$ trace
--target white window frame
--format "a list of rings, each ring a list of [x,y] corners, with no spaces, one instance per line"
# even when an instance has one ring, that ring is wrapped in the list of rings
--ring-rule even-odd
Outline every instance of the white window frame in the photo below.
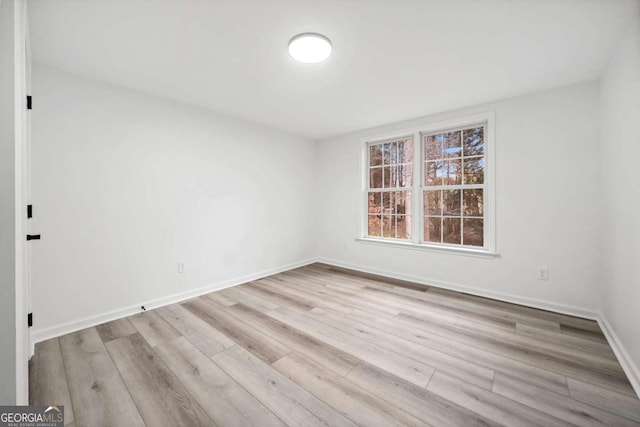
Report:
[[[495,112],[491,111],[440,122],[427,122],[422,125],[385,135],[379,135],[366,138],[362,146],[363,153],[361,175],[363,179],[362,188],[361,231],[360,236],[356,240],[365,243],[379,244],[391,246],[456,254],[494,258],[499,255],[496,251],[495,222]],[[484,205],[483,225],[484,237],[484,247],[475,247],[428,242],[424,241],[424,224],[423,199],[425,186],[424,182],[424,144],[422,138],[422,134],[430,134],[451,129],[471,126],[483,123],[485,127],[484,142],[484,155],[485,169],[483,201]],[[369,146],[404,138],[413,134],[413,185],[410,189],[413,203],[411,215],[412,219],[411,240],[380,237],[368,237],[369,148]]]

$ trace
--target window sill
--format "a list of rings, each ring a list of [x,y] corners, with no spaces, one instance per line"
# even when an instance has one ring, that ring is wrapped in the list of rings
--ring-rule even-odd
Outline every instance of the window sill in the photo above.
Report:
[[[424,244],[418,244],[411,242],[407,242],[369,238],[357,238],[356,241],[362,243],[402,248],[414,250],[419,250],[458,255],[493,259],[501,257],[499,253],[481,250],[467,248],[440,246]]]

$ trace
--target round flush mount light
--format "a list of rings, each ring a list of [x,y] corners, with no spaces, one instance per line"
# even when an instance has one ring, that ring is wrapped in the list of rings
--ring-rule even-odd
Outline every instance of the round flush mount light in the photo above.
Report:
[[[290,40],[288,49],[291,57],[300,62],[305,63],[318,63],[327,59],[332,54],[332,46],[330,41],[326,36],[315,33],[304,33],[297,35]]]

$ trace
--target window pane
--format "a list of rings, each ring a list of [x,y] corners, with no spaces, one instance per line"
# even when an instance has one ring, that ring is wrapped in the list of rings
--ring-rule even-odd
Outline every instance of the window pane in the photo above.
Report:
[[[442,203],[443,209],[443,215],[448,216],[461,216],[461,190],[444,190]]]
[[[378,214],[381,213],[381,193],[377,192],[371,192],[369,193],[368,194],[368,212],[370,213],[374,213]]]
[[[391,237],[391,238],[395,237],[395,224],[394,217],[390,215],[384,215],[382,218],[383,223],[382,224],[382,229],[383,237]]]
[[[396,237],[399,239],[411,239],[411,223],[409,215],[397,215],[397,232]]]
[[[380,145],[371,145],[369,148],[369,165],[372,166],[381,166],[382,164],[382,153]]]
[[[393,206],[393,214],[405,215],[406,214],[411,214],[412,205],[411,200],[411,192],[407,191],[401,192],[395,192],[392,198]]]
[[[410,138],[406,138],[408,139],[403,140],[398,143],[398,163],[413,163],[413,140]]]
[[[438,190],[434,191],[424,191],[424,210],[426,215],[442,215],[441,208],[442,191]]]
[[[397,166],[398,174],[398,187],[411,187],[413,183],[413,169],[411,164],[402,164]]]
[[[452,218],[444,217],[443,220],[443,242],[451,244],[461,244],[461,218]]]
[[[461,160],[457,158],[456,160],[444,161],[442,170],[437,171],[442,175],[442,185],[458,185],[462,183],[462,179]]]
[[[455,132],[445,133],[443,135],[443,151],[444,157],[461,157],[462,155],[461,134],[460,130]]]
[[[382,175],[383,169],[380,167],[370,168],[370,175],[369,188],[382,188]]]
[[[382,146],[383,160],[384,164],[387,165],[391,164],[391,143],[380,144],[381,148]]]
[[[389,166],[385,166],[382,168],[383,172],[383,187],[385,188],[389,188],[391,187],[392,179],[392,168]]]
[[[380,216],[378,215],[369,215],[368,218],[368,235],[371,236],[375,236],[379,237],[380,235],[381,229],[381,225]]]
[[[391,215],[392,213],[392,202],[393,196],[392,198],[393,193],[389,192],[383,192],[382,195],[382,213],[385,215]]]
[[[464,156],[484,155],[484,127],[476,127],[476,128],[466,129],[463,132],[463,148]]]
[[[465,184],[480,184],[484,183],[484,158],[464,158],[464,178]]]
[[[426,179],[425,185],[430,186],[442,185],[442,177],[444,173],[443,171],[444,165],[442,161],[437,161],[435,162],[427,162],[426,165],[425,181]]]
[[[442,150],[442,135],[431,135],[424,137],[425,152],[425,156],[427,160],[437,159],[441,159],[443,157]]]
[[[464,245],[474,246],[478,246],[482,247],[484,245],[483,240],[483,219],[464,219]]]
[[[424,222],[424,240],[430,242],[441,243],[441,217],[425,217]]]
[[[483,189],[466,189],[463,192],[464,216],[483,216]]]

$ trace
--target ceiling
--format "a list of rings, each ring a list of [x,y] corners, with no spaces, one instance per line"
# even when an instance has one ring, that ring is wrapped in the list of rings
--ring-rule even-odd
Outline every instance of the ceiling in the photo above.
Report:
[[[638,0],[228,0],[34,0],[29,2],[31,41],[34,60],[85,76],[194,105],[277,128],[314,140],[375,126],[599,77],[623,30],[638,10]],[[319,32],[331,38],[335,53],[322,64],[298,64],[287,55],[287,42],[300,32]]]

